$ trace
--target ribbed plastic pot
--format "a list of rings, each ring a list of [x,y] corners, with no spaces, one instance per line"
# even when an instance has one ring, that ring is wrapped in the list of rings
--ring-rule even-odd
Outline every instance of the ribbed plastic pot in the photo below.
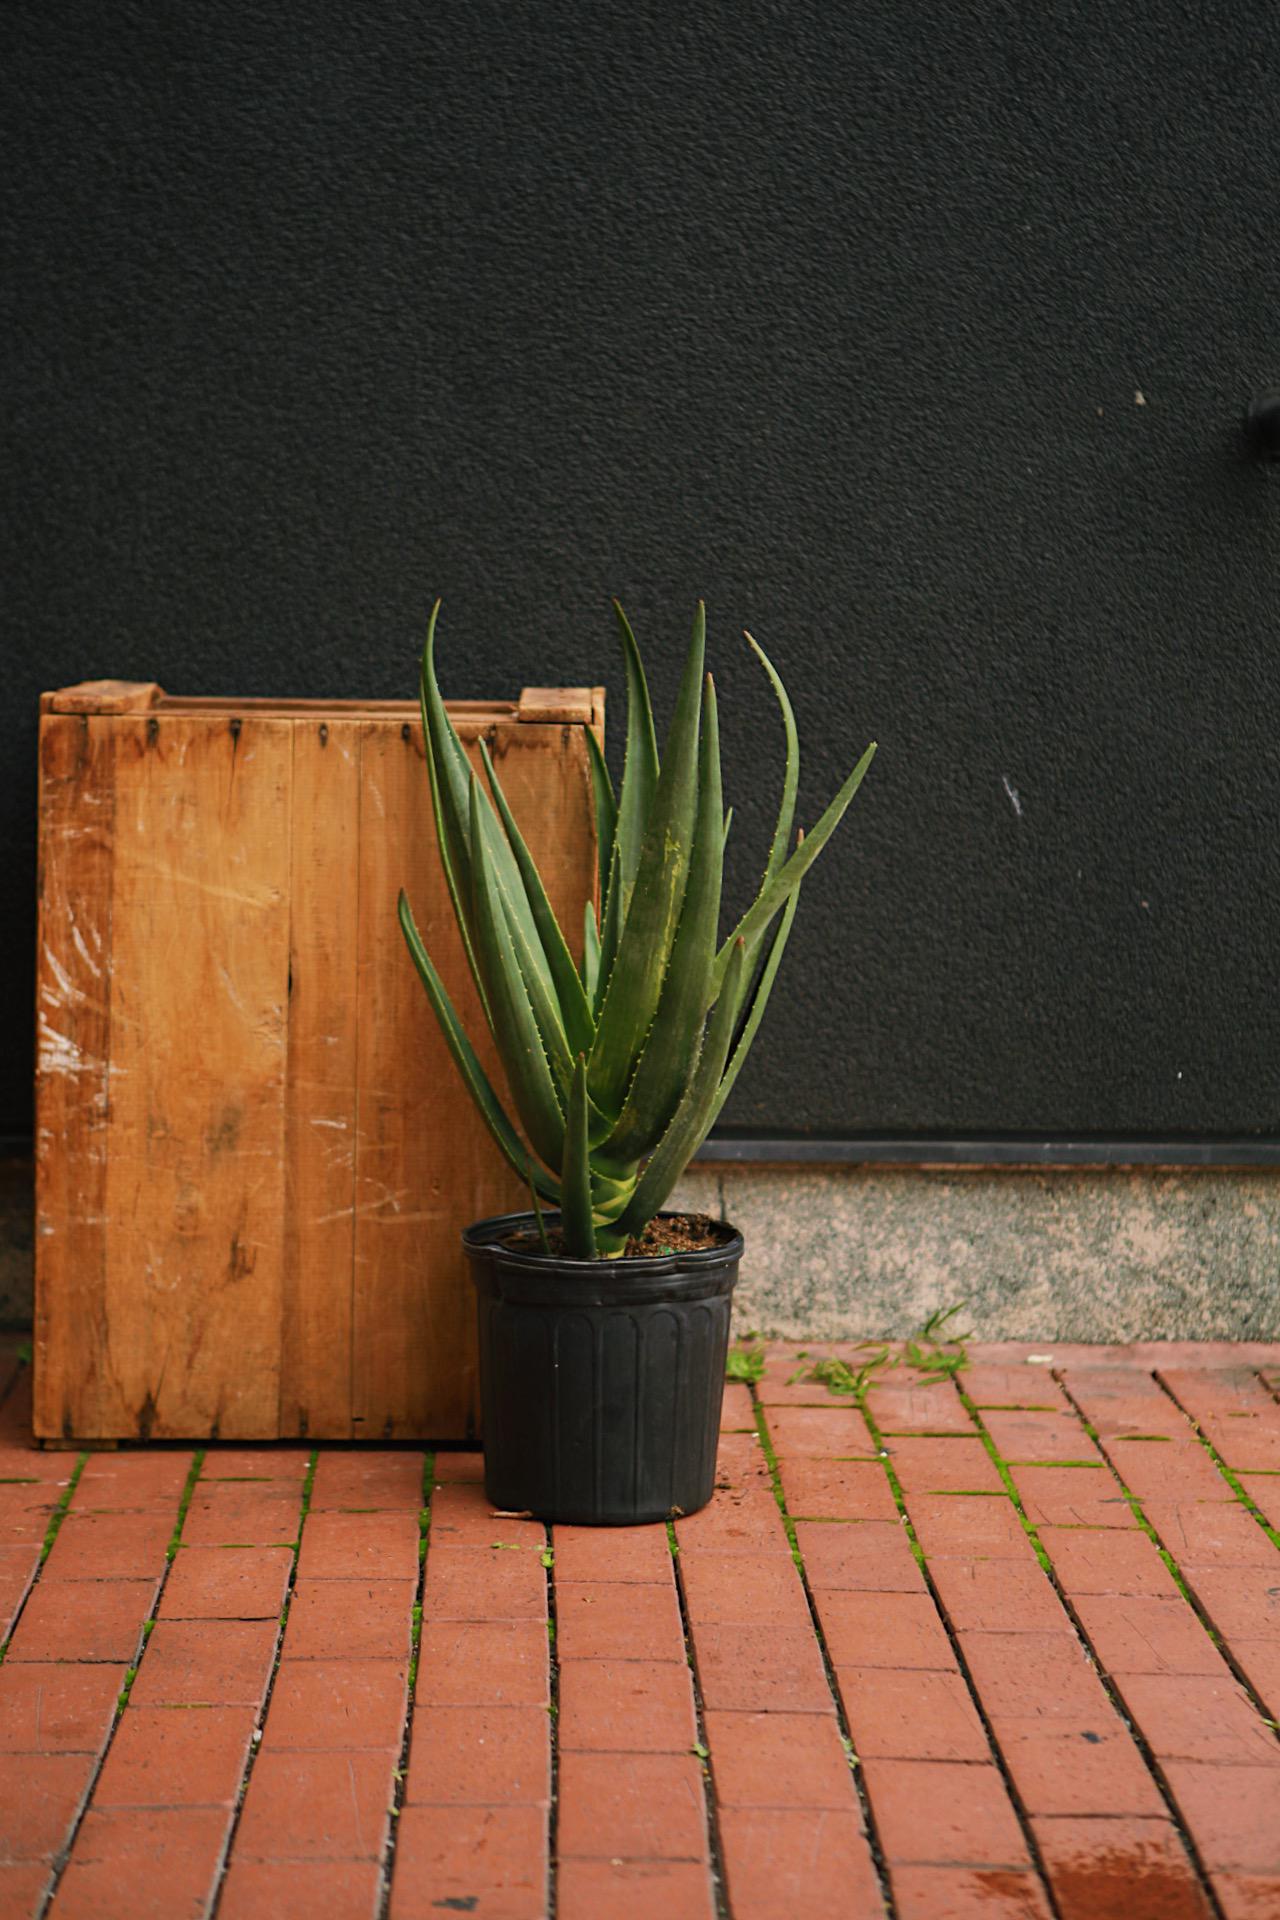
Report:
[[[519,1229],[534,1229],[533,1214],[513,1214],[478,1222],[462,1234],[477,1293],[486,1497],[496,1506],[560,1522],[613,1526],[658,1521],[699,1510],[712,1495],[730,1323],[731,1299],[744,1242],[734,1228],[713,1248],[635,1259],[589,1262],[524,1251],[502,1243]]]

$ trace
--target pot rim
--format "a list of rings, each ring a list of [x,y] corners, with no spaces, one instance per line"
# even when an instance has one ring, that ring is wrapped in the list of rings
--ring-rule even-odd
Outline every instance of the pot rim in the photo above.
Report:
[[[535,1274],[568,1268],[584,1277],[609,1274],[638,1281],[715,1267],[740,1259],[745,1245],[742,1233],[728,1222],[712,1221],[726,1236],[717,1246],[629,1258],[585,1260],[559,1254],[522,1250],[501,1243],[503,1234],[526,1226],[536,1228],[537,1216],[529,1210],[483,1218],[462,1229],[462,1245],[469,1254],[484,1252],[500,1258],[503,1263]],[[654,1219],[688,1218],[687,1212],[667,1209],[655,1214]],[[542,1218],[546,1223],[559,1223],[560,1209],[544,1207]]]

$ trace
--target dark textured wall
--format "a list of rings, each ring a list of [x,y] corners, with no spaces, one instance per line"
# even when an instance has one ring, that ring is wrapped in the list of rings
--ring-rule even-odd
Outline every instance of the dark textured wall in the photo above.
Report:
[[[767,1129],[1223,1132],[1278,1128],[1280,481],[1241,459],[1237,423],[1252,389],[1280,382],[1280,21],[1266,0],[1209,10],[1177,0],[1004,0],[574,4],[276,4],[26,0],[7,9],[3,165],[10,418],[0,951],[10,1010],[3,1115],[27,1122],[36,692],[91,675],[157,678],[172,691],[384,695],[409,692],[426,606],[443,591],[442,676],[451,693],[506,694],[525,682],[617,680],[606,597],[623,596],[669,697],[694,596],[709,599],[740,861],[762,848],[779,760],[771,701],[735,634],[748,623],[783,668],[802,722],[809,818],[868,736],[882,752],[845,828],[808,885],[783,988],[730,1117]]]

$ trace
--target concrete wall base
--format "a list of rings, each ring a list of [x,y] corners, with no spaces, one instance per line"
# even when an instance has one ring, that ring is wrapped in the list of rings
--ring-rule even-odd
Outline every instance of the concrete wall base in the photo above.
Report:
[[[963,1321],[979,1339],[1096,1342],[1280,1338],[1280,1172],[1249,1170],[867,1168],[709,1165],[691,1168],[675,1202],[731,1221],[743,1231],[747,1247],[737,1294],[737,1325],[784,1338],[902,1337],[918,1330],[931,1312],[964,1301]]]

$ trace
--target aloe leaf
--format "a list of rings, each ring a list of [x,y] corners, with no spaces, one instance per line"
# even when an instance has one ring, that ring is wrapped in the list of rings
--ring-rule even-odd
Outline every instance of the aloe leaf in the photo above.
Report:
[[[732,946],[723,990],[713,1012],[699,1061],[673,1120],[645,1166],[627,1208],[613,1225],[616,1232],[638,1237],[661,1206],[705,1136],[710,1125],[735,1026],[734,1008],[745,962],[745,946],[740,939]]]
[[[690,1064],[696,1057],[709,1002],[720,907],[723,860],[723,807],[717,711],[714,684],[709,673],[704,682],[699,753],[697,810],[691,860],[679,924],[659,1002],[617,1124],[602,1148],[607,1158],[626,1164],[651,1151],[671,1120],[689,1078]]]
[[[503,901],[499,893],[483,826],[484,799],[478,782],[473,775],[471,793],[471,848],[477,956],[489,995],[496,1038],[517,1111],[535,1152],[552,1167],[560,1164],[564,1143],[563,1105],[554,1080]]]
[[[477,962],[474,916],[474,877],[471,844],[471,799],[474,771],[442,698],[434,669],[435,603],[422,663],[421,698],[433,799],[437,807],[437,833],[454,907],[472,970],[480,990],[491,1029],[494,1025],[483,970]],[[522,934],[527,966],[537,970],[544,995],[552,997],[554,990],[551,970],[516,857],[492,807],[486,803],[481,812],[482,831],[497,888]],[[482,759],[488,760],[487,746],[481,741]]]
[[[441,697],[434,669],[434,617],[423,658],[422,702],[429,757],[439,789],[448,850],[457,870],[457,889],[450,888],[454,906],[470,940],[469,960],[475,958],[473,855],[471,851],[471,801],[474,770]],[[554,992],[552,976],[516,857],[492,805],[485,801],[481,810],[481,828],[497,888],[521,927],[533,967],[537,968],[548,996]]]
[[[594,1260],[598,1255],[593,1221],[591,1167],[588,1139],[588,1107],[586,1055],[579,1054],[571,1086],[565,1133],[565,1143],[562,1173],[561,1221],[566,1253],[572,1258]]]
[[[726,847],[734,815],[734,809],[730,806],[726,811],[724,816],[721,841],[722,853]]]
[[[553,1254],[536,1186],[531,1180],[528,1185],[538,1235],[542,1252],[549,1257]]]
[[[598,981],[601,950],[595,908],[592,902],[588,901],[584,908],[583,969],[582,975],[583,985],[589,1004],[594,1006]]]
[[[573,1076],[573,1059],[557,1004],[549,994],[530,953],[524,931],[499,894],[496,901],[505,918],[516,962],[546,1059],[557,1087],[560,1103],[563,1108]]]
[[[620,853],[621,915],[624,921],[640,861],[642,846],[660,776],[660,768],[651,703],[641,655],[635,637],[620,604],[615,600],[613,604],[622,639],[627,682],[627,727],[623,778],[618,802],[615,841]]]
[[[451,852],[457,855],[460,876],[468,873],[467,823],[469,811],[470,766],[445,707],[436,676],[434,658],[435,631],[441,602],[438,598],[431,611],[421,664],[420,695],[424,733],[445,823],[449,831]]]
[[[578,970],[566,943],[536,865],[507,802],[486,743],[480,742],[483,767],[515,862],[558,1004],[558,1021],[573,1051],[588,1051],[594,1038],[594,1021]]]
[[[876,743],[871,743],[815,826],[796,849],[764,884],[756,899],[722,946],[716,960],[713,984],[717,992],[722,988],[734,943],[740,939],[753,943],[799,883],[831,836],[859,787],[876,751]]]
[[[607,990],[616,956],[622,921],[622,888],[620,878],[620,855],[615,841],[611,864],[609,885],[606,892],[601,928],[600,951],[595,992],[593,1002],[593,1014],[598,1022],[600,1008]]]
[[[420,707],[429,783],[438,849],[466,958],[487,1020],[492,1028],[488,1000],[472,943],[470,904],[470,861],[465,824],[467,818],[469,766],[459,767],[452,747],[456,741],[435,678],[433,654],[435,629],[441,602],[437,597],[430,614],[420,671]]]
[[[559,1198],[559,1182],[534,1161],[510,1121],[470,1043],[442,981],[427,952],[413,918],[406,893],[402,890],[399,896],[398,914],[406,942],[458,1071],[492,1137],[517,1175],[555,1203]]]
[[[761,884],[762,889],[785,859],[793,825],[800,764],[799,741],[794,712],[782,680],[768,657],[750,633],[745,631],[744,636],[764,668],[775,694],[782,716],[786,747],[786,756],[782,791],[771,844]],[[744,1004],[750,999],[754,983],[758,978],[760,957],[769,929],[765,923],[748,939],[739,1001]]]
[[[714,1125],[740,1072],[761,1023],[795,917],[801,891],[798,885],[788,898],[759,978],[751,995],[746,1018],[741,1023],[707,1123],[708,1130]],[[748,987],[744,968],[743,989]]]
[[[699,603],[666,751],[643,840],[633,890],[601,1010],[587,1073],[592,1097],[605,1114],[617,1115],[657,1007],[670,954],[678,928],[690,862],[697,797],[698,749],[705,634],[705,607]],[[622,817],[620,813],[618,840],[622,843]]]
[[[616,831],[617,809],[611,778],[594,730],[588,726],[585,731],[592,783],[596,830],[600,904],[603,911]]]
[[[795,809],[800,763],[798,732],[793,709],[783,683],[771,661],[750,633],[746,632],[744,636],[760,661],[770,681],[781,710],[786,744],[786,756],[782,794],[766,868],[766,878],[772,876],[782,864],[790,844]]]

